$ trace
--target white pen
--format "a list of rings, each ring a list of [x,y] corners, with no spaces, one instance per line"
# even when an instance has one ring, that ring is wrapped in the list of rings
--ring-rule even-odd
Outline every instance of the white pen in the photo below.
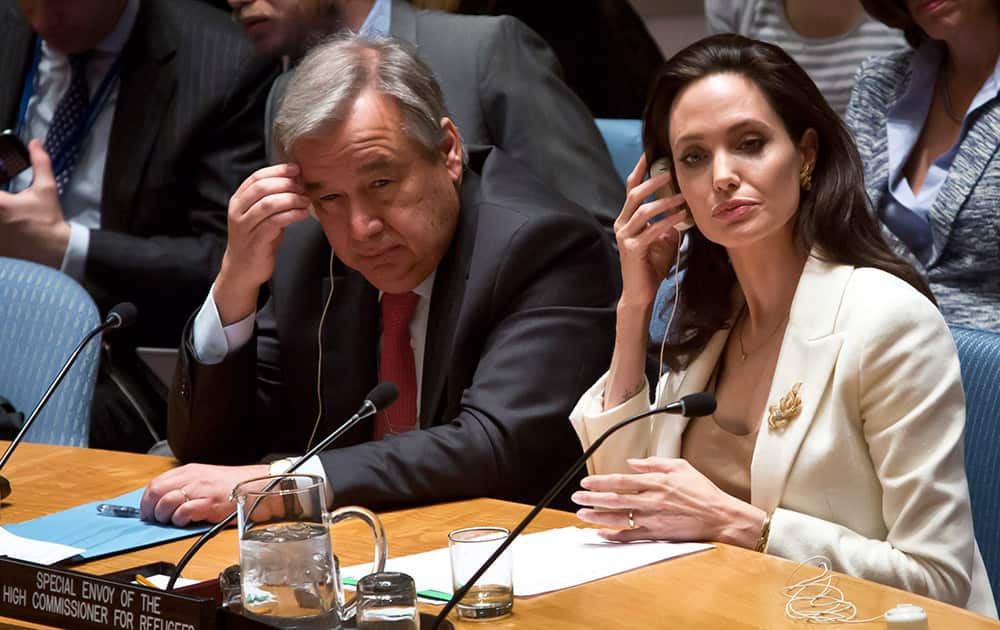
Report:
[[[128,506],[109,504],[102,504],[97,504],[97,513],[100,515],[107,516],[131,518],[136,518],[140,516],[140,509]]]

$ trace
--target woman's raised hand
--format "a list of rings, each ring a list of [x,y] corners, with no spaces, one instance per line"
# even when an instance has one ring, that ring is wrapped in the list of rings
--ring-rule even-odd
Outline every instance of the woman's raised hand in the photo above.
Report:
[[[614,225],[614,229],[619,251],[623,282],[622,301],[632,304],[651,304],[662,281],[666,275],[675,256],[680,242],[680,235],[674,226],[686,217],[684,212],[672,212],[659,221],[650,223],[652,219],[684,204],[683,194],[676,194],[646,202],[649,197],[672,182],[672,175],[668,172],[643,180],[648,169],[646,156],[642,155],[626,181],[627,194],[624,206]]]

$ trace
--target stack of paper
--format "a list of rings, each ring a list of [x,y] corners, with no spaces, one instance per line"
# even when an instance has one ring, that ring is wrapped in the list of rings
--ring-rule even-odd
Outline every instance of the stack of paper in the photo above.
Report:
[[[80,554],[83,549],[60,544],[34,540],[17,536],[0,527],[0,556],[5,556],[15,559],[45,565],[49,565]]]
[[[642,566],[712,548],[711,544],[695,543],[673,543],[658,541],[644,541],[628,543],[615,543],[606,541],[598,536],[595,529],[568,527],[521,536],[511,545],[514,553],[513,582],[515,596],[530,596],[571,587],[634,569]],[[418,591],[441,591],[449,594],[453,592],[449,554],[447,547],[432,551],[389,559],[386,564],[386,570],[403,572],[413,577]],[[371,564],[350,566],[343,570],[344,579],[355,580],[371,572]]]

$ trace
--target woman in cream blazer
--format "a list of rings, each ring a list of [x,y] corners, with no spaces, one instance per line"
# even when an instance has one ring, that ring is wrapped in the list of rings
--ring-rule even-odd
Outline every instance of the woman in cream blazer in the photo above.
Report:
[[[686,201],[693,216],[674,324],[667,332],[667,373],[658,381],[654,407],[695,392],[715,390],[720,408],[708,422],[742,421],[749,444],[747,499],[724,493],[715,482],[716,466],[706,464],[704,473],[683,458],[692,420],[661,414],[628,426],[609,439],[589,462],[590,475],[574,495],[582,520],[608,527],[601,534],[610,539],[720,540],[798,561],[825,555],[833,569],[952,603],[995,618],[997,614],[985,569],[974,538],[963,455],[964,399],[957,357],[949,331],[917,273],[890,252],[864,202],[861,166],[845,129],[800,68],[778,48],[726,34],[700,41],[668,61],[652,90],[644,117],[645,154],[670,158],[673,172],[644,181],[645,156],[629,180],[629,196],[616,226],[623,276],[615,354],[610,370],[581,399],[570,418],[584,449],[616,422],[651,408],[641,359],[654,294],[680,245],[672,226],[682,218],[669,210]],[[643,201],[675,176],[682,194]],[[713,442],[700,442],[701,463],[721,458]],[[667,220],[648,221],[667,210]]]

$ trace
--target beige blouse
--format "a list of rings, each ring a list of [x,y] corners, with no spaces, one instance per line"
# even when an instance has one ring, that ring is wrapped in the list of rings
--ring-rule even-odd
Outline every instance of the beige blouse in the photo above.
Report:
[[[684,431],[681,442],[681,457],[725,492],[746,502],[750,502],[750,475],[752,459],[758,432],[758,427],[745,434],[734,433],[718,424],[714,415],[690,419]],[[711,378],[707,390],[715,391],[718,367]]]

